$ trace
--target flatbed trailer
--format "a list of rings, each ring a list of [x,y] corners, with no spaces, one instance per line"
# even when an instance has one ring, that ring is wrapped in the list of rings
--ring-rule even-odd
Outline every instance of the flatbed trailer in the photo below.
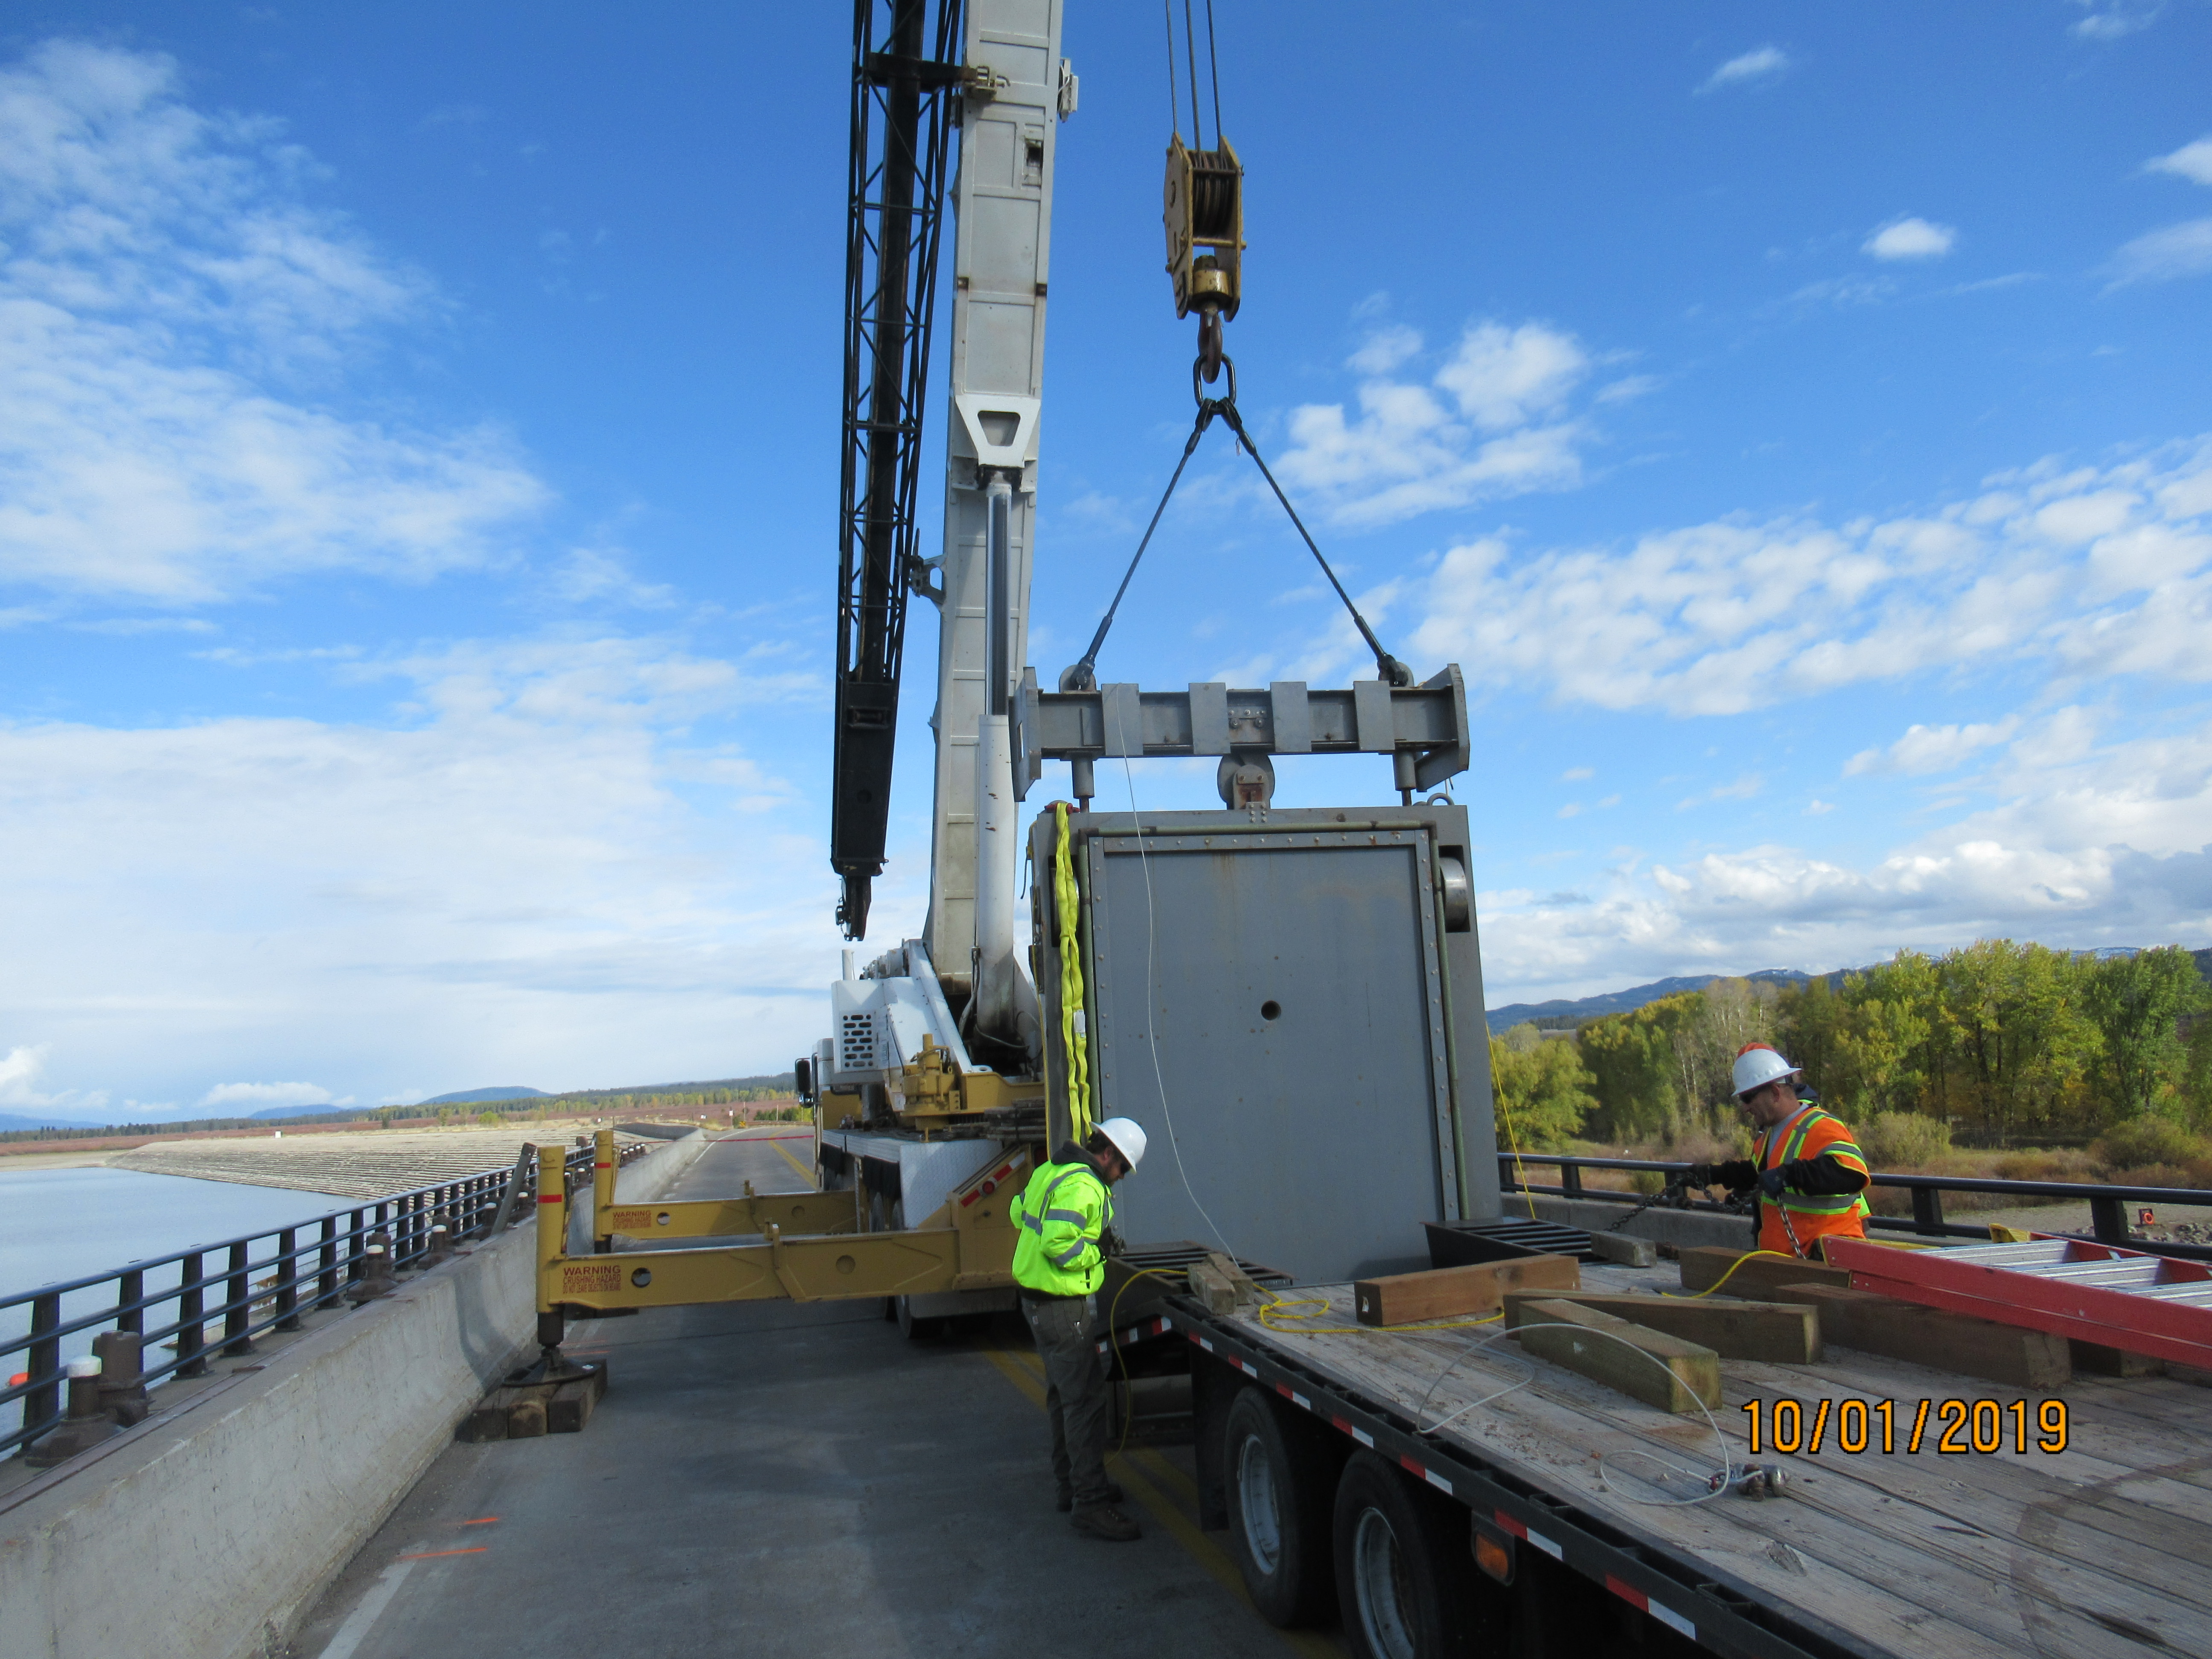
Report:
[[[1382,1331],[1356,1326],[1349,1285],[1289,1291],[1311,1305],[1219,1314],[1177,1297],[1169,1315],[1189,1340],[1202,1524],[1224,1530],[1261,1613],[1279,1624],[1323,1622],[1339,1609],[1352,1652],[1407,1659],[1455,1652],[1525,1656],[1703,1652],[1747,1656],[2126,1656],[2212,1650],[2212,1391],[2179,1376],[2088,1376],[2038,1395],[1838,1347],[1806,1365],[1725,1360],[1717,1424],[1732,1465],[1780,1465],[1784,1484],[1764,1501],[1727,1491],[1696,1504],[1720,1453],[1705,1415],[1669,1415],[1522,1352],[1510,1337],[1469,1346],[1496,1326]],[[1676,1288],[1665,1267],[1584,1267],[1585,1290],[1644,1293]],[[1775,1450],[1775,1404],[1794,1400],[1780,1425],[1795,1453]],[[1839,1449],[1838,1428],[1866,1437],[1863,1451]]]

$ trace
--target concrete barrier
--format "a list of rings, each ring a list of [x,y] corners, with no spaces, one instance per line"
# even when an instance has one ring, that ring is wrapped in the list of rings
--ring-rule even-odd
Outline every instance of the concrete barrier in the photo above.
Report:
[[[527,1222],[467,1255],[409,1279],[393,1296],[327,1322],[272,1355],[264,1369],[239,1372],[106,1444],[98,1461],[10,1504],[0,1516],[0,1659],[75,1659],[155,1652],[181,1659],[276,1659],[317,1597],[450,1442],[458,1422],[529,1344],[534,1329],[534,1228]],[[709,1144],[697,1133],[667,1144],[620,1173],[617,1194],[626,1202],[649,1202],[663,1195]]]
[[[1679,1247],[1717,1245],[1748,1249],[1753,1247],[1753,1230],[1748,1218],[1656,1206],[1643,1211],[1632,1222],[1626,1220],[1632,1206],[1593,1200],[1571,1200],[1550,1195],[1509,1193],[1504,1195],[1504,1214],[1508,1219],[1528,1216],[1533,1201],[1535,1218],[1591,1231],[1613,1231]]]

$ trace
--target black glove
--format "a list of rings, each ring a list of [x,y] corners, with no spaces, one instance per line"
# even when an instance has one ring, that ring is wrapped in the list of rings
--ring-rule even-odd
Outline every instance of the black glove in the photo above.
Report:
[[[1706,1189],[1714,1185],[1717,1179],[1714,1166],[1709,1164],[1693,1164],[1680,1174],[1678,1179],[1686,1186]]]
[[[1100,1237],[1100,1248],[1102,1255],[1111,1257],[1118,1257],[1123,1255],[1127,1249],[1125,1242],[1114,1228],[1109,1226],[1103,1229]]]
[[[1759,1182],[1759,1173],[1756,1165],[1747,1159],[1736,1159],[1724,1162],[1713,1167],[1712,1173],[1717,1182],[1733,1192],[1746,1191]]]
[[[1785,1165],[1766,1170],[1759,1173],[1758,1184],[1762,1193],[1768,1197],[1778,1199],[1784,1190],[1786,1176],[1796,1165]]]

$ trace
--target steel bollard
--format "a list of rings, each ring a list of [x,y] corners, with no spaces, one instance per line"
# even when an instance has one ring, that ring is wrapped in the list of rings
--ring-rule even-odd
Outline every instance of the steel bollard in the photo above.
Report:
[[[43,1469],[55,1467],[118,1432],[118,1425],[107,1415],[100,1398],[101,1362],[97,1357],[83,1356],[67,1362],[68,1401],[66,1419],[53,1432],[43,1437],[24,1454],[27,1466]]]
[[[347,1299],[356,1306],[388,1295],[395,1287],[388,1247],[386,1243],[370,1243],[365,1245],[362,1266],[362,1277],[347,1291]]]
[[[419,1265],[425,1269],[439,1265],[450,1259],[453,1254],[451,1231],[445,1223],[440,1221],[430,1229],[428,1248]]]
[[[101,1365],[99,1392],[103,1411],[119,1426],[131,1426],[145,1420],[151,1407],[143,1376],[143,1336],[136,1332],[119,1329],[99,1334],[92,1340],[94,1353]]]

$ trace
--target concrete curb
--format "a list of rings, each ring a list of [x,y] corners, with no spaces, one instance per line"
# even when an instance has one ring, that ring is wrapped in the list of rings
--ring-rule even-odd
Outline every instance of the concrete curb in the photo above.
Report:
[[[534,1232],[527,1222],[461,1259],[410,1278],[393,1296],[331,1321],[272,1355],[264,1370],[246,1371],[84,1469],[0,1517],[0,1659],[61,1659],[157,1650],[178,1659],[274,1659],[318,1596],[451,1441],[456,1424],[531,1340],[534,1324]],[[697,1133],[663,1146],[620,1173],[617,1192],[624,1201],[652,1202],[687,1171],[709,1143]]]
[[[1611,1231],[1680,1247],[1718,1245],[1749,1249],[1753,1243],[1749,1218],[1694,1211],[1682,1211],[1654,1206],[1627,1222],[1630,1206],[1589,1200],[1572,1200],[1540,1194],[1507,1194],[1504,1212],[1507,1219],[1525,1216],[1533,1198],[1536,1218],[1590,1231]]]

